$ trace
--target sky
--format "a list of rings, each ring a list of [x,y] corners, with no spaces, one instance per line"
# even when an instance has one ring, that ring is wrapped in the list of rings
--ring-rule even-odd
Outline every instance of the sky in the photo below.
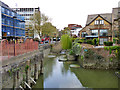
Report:
[[[8,7],[15,8],[30,8],[31,7],[35,8],[40,7],[40,11],[46,15],[50,18],[51,18],[51,20],[52,24],[58,28],[59,30],[63,29],[63,28],[68,26],[68,24],[77,24],[82,25],[83,28],[86,24],[87,16],[91,14],[109,13],[112,13],[112,8],[114,8],[118,7],[118,3],[120,0],[0,0],[5,3],[10,6]]]

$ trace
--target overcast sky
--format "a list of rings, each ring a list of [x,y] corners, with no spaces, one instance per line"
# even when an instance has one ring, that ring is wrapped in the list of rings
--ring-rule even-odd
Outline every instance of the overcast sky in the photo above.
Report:
[[[120,0],[0,0],[7,4],[12,8],[16,8],[17,6],[17,8],[21,7],[19,8],[25,7],[23,8],[28,7],[40,7],[41,12],[45,14],[51,18],[52,18],[52,21],[51,21],[55,27],[56,26],[59,29],[63,29],[65,27],[69,24],[79,24],[83,26],[84,27],[86,23],[87,17],[90,14],[108,13],[110,13],[112,12],[112,8],[118,7],[118,3]]]

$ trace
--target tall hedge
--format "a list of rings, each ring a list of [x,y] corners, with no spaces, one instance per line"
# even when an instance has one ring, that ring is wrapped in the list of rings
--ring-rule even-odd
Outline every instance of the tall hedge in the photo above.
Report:
[[[65,34],[61,36],[61,41],[62,49],[71,49],[72,45],[72,41],[69,35]]]

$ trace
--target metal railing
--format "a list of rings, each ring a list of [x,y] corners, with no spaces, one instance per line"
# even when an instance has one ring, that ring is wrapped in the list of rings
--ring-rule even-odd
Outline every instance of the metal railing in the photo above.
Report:
[[[8,59],[14,56],[15,54],[15,56],[23,54],[29,52],[33,51],[38,49],[38,42],[31,40],[27,40],[27,41],[23,43],[18,43],[17,41],[15,45],[14,42],[9,42],[6,40],[2,40],[0,44],[0,60]]]

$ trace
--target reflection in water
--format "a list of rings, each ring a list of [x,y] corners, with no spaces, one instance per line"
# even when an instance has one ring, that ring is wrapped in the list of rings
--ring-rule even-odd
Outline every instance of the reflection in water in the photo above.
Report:
[[[36,85],[32,88],[44,88],[43,81],[43,75],[40,75],[39,78],[36,83],[38,84],[34,84]]]
[[[53,61],[52,60],[48,60],[47,64],[45,65],[44,66],[44,77],[45,75],[44,80],[44,87],[47,88],[65,88],[72,87],[70,88],[78,87],[78,88],[82,87],[81,83],[79,81],[75,75],[75,74],[70,71],[68,67],[67,68],[66,70],[66,66],[65,68],[63,62],[59,62],[58,59],[59,58],[55,58]],[[48,66],[51,65],[51,67],[47,67],[48,64]],[[54,62],[52,63],[50,62]],[[63,68],[64,66],[64,70]]]
[[[58,57],[56,58],[45,58],[44,61],[44,74],[42,82],[41,83],[41,78],[37,81],[37,85],[35,85],[35,88],[41,88],[40,85],[45,88],[81,88],[85,87],[92,88],[117,88],[118,86],[118,80],[116,76],[114,75],[114,71],[102,70],[92,70],[80,68],[69,68],[70,64],[74,64],[78,62],[72,61],[64,62],[60,62],[58,61]],[[43,85],[40,84],[43,83]]]
[[[91,88],[117,88],[118,86],[118,80],[113,71],[98,70],[92,70],[78,69],[71,69],[71,71],[75,73],[75,74],[78,78],[84,87],[85,86]]]

